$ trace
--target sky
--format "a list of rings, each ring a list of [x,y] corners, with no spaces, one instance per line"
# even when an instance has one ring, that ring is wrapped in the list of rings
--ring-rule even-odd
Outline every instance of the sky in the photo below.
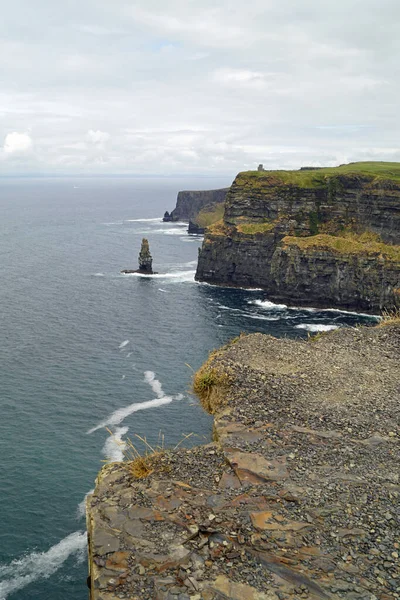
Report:
[[[0,26],[0,175],[27,174],[160,174],[235,175],[238,171],[252,169],[262,162],[265,168],[298,168],[302,166],[329,166],[359,160],[400,161],[398,104],[399,92],[400,3],[396,0],[167,0],[66,0],[15,0],[3,4]]]

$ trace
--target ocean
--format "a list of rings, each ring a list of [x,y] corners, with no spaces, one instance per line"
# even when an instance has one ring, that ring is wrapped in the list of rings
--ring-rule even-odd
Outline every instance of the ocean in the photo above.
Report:
[[[127,437],[141,448],[140,436],[157,445],[162,438],[166,447],[172,447],[187,436],[186,445],[204,443],[211,440],[212,418],[204,412],[190,390],[192,375],[212,350],[242,332],[265,332],[276,336],[305,337],[311,332],[374,322],[371,317],[332,310],[295,309],[271,303],[262,291],[213,287],[193,281],[201,236],[188,236],[184,223],[162,223],[161,216],[174,207],[179,189],[213,189],[231,184],[225,178],[182,179],[160,178],[0,178],[0,289],[1,303],[0,386],[1,394],[0,447],[1,469],[0,515],[0,600],[87,600],[84,500],[105,460],[122,460]],[[142,237],[148,238],[157,276],[120,275],[121,268],[136,268]]]

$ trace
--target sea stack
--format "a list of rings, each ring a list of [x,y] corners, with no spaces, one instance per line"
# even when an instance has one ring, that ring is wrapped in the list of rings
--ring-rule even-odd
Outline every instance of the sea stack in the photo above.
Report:
[[[153,274],[152,265],[152,258],[149,247],[149,243],[147,239],[143,237],[139,257],[138,256],[139,263],[139,268],[137,272],[147,274]]]
[[[142,274],[154,274],[152,267],[152,258],[149,247],[149,243],[147,239],[143,237],[139,255],[138,259],[139,263],[139,269],[134,270],[130,269],[123,269],[120,273],[127,274],[137,273]]]

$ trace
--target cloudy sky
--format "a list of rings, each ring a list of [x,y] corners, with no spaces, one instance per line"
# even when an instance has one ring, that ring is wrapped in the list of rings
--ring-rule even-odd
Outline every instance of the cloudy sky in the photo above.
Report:
[[[398,104],[399,92],[400,3],[396,0],[170,0],[66,0],[14,0],[3,5],[0,26],[0,174],[27,173],[235,174],[239,170],[254,168],[260,162],[271,168],[299,167],[303,165],[332,165],[355,160],[400,160]]]

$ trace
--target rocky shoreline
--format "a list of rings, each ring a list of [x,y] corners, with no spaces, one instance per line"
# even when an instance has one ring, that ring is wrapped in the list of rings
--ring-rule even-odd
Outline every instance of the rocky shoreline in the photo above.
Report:
[[[143,479],[134,478],[133,463],[110,463],[100,472],[95,491],[87,503],[91,600],[137,599],[146,600],[277,600],[310,599],[389,600],[400,598],[399,539],[399,466],[400,322],[369,328],[344,329],[305,340],[278,339],[259,334],[240,337],[212,355],[193,380],[205,408],[214,414],[214,444],[156,454],[147,459],[148,473]]]

